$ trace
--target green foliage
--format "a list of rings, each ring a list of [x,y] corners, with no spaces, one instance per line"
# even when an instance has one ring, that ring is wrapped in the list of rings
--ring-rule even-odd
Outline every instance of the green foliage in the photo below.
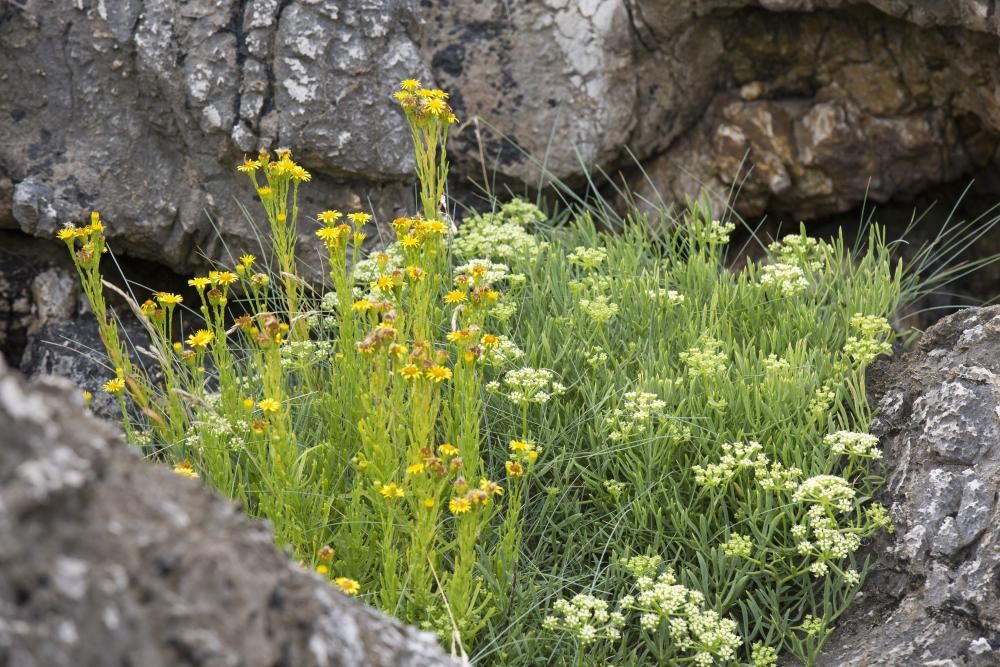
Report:
[[[861,250],[795,233],[768,247],[766,259],[732,271],[723,258],[733,225],[717,221],[699,204],[655,234],[644,219],[634,216],[619,234],[599,233],[609,222],[580,206],[565,225],[549,225],[539,209],[518,199],[467,220],[452,239],[438,206],[448,168],[443,149],[453,117],[443,94],[406,81],[398,96],[416,145],[423,215],[394,220],[395,242],[363,259],[365,213],[320,212],[317,235],[328,251],[332,292],[312,297],[294,274],[296,197],[309,175],[285,153],[248,160],[239,169],[251,176],[277,244],[272,259],[241,258],[237,265],[190,281],[200,296],[197,331],[176,341],[180,296],[161,293],[137,308],[148,326],[164,371],[159,391],[128,359],[103,302],[98,263],[104,225],[63,230],[119,374],[108,385],[135,409],[126,425],[131,440],[187,477],[199,477],[273,523],[277,538],[306,565],[387,612],[435,631],[459,655],[468,650],[479,664],[770,664],[784,653],[810,665],[859,587],[866,567],[853,556],[864,537],[889,524],[884,508],[870,502],[881,481],[869,465],[878,455],[864,389],[866,366],[892,349],[889,323],[910,285],[874,226]]]

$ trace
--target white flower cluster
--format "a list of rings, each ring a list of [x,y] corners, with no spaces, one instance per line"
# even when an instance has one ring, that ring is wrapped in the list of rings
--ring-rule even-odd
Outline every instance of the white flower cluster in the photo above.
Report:
[[[799,487],[798,480],[803,472],[797,467],[786,467],[779,462],[772,462],[767,467],[755,467],[755,479],[761,488],[772,492],[787,491],[794,491]]]
[[[852,554],[860,547],[861,539],[856,533],[841,528],[833,517],[820,505],[812,505],[807,512],[806,525],[797,525],[792,528],[793,537],[797,540],[796,548],[799,554],[813,560],[809,569],[815,577],[825,576],[829,571],[829,562],[838,561]]]
[[[506,397],[514,403],[524,405],[534,403],[542,404],[547,402],[551,397],[563,394],[566,390],[565,386],[555,380],[555,375],[552,370],[524,367],[509,371],[502,377],[502,382],[507,388]],[[501,392],[501,384],[497,382],[491,382],[486,385],[486,390],[498,393]]]
[[[731,223],[723,223],[717,220],[713,220],[707,224],[701,223],[694,223],[689,225],[690,234],[696,240],[707,245],[723,245],[729,242],[730,235],[735,229],[735,224]]]
[[[806,269],[815,270],[822,268],[823,264],[822,258],[828,245],[804,234],[787,235],[779,242],[771,243],[768,247],[769,251],[778,261],[788,264],[794,264]]]
[[[462,275],[471,276],[474,270],[485,269],[480,278],[481,283],[488,286],[491,286],[509,276],[513,279],[514,275],[510,275],[510,268],[505,264],[492,262],[491,260],[482,258],[475,258],[455,268],[455,276]],[[522,282],[525,278],[520,274],[513,274],[519,277]]]
[[[650,289],[646,291],[647,296],[651,299],[665,302],[669,305],[678,305],[683,303],[685,299],[684,295],[676,291],[665,288],[658,288],[656,289]]]
[[[497,344],[488,350],[485,358],[488,363],[496,367],[501,367],[509,365],[522,359],[525,354],[509,337],[503,335],[499,335]]]
[[[679,651],[690,653],[693,663],[700,666],[707,666],[734,659],[736,650],[742,644],[735,621],[721,616],[713,610],[706,608],[703,594],[679,584],[672,570],[668,569],[655,578],[650,574],[643,574],[637,578],[638,594],[634,596],[625,596],[621,601],[622,608],[640,611],[640,622],[643,629],[653,632],[665,621],[673,646]]]
[[[849,336],[844,346],[844,353],[857,364],[862,367],[866,366],[874,361],[878,356],[891,354],[892,350],[890,339],[892,335],[892,328],[888,321],[882,317],[857,314],[850,319],[850,327],[857,335]]]
[[[609,357],[606,351],[600,347],[594,346],[589,349],[586,353],[585,361],[590,366],[595,368],[606,363]]]
[[[624,439],[633,434],[638,434],[644,432],[654,417],[658,417],[663,415],[666,404],[653,393],[632,391],[624,394],[623,407],[614,409],[605,420],[613,429],[609,435],[609,439],[616,442]]]
[[[768,374],[772,374],[779,375],[790,369],[790,363],[785,359],[781,358],[774,354],[769,354],[764,360],[763,362],[765,369]]]
[[[577,246],[573,252],[567,256],[567,260],[573,265],[591,271],[596,269],[607,260],[607,252],[606,248],[594,247]]]
[[[836,396],[832,389],[829,386],[825,385],[816,390],[813,398],[808,405],[808,411],[811,417],[818,418],[826,414],[828,410],[835,400]]]
[[[625,622],[625,616],[619,611],[610,612],[608,602],[587,594],[579,594],[568,600],[560,599],[554,605],[555,614],[547,616],[543,621],[543,627],[549,630],[564,630],[577,638],[581,645],[586,646],[599,639],[617,639],[621,634],[621,628]]]
[[[488,312],[488,316],[500,322],[505,322],[513,316],[517,309],[517,304],[509,296],[505,294],[497,301],[491,307]]]
[[[687,366],[688,373],[692,378],[716,376],[726,373],[728,358],[727,354],[721,351],[721,343],[713,338],[709,337],[702,342],[701,347],[692,347],[685,351],[680,353],[680,358]]]
[[[615,303],[610,301],[606,295],[598,295],[593,298],[580,298],[579,305],[582,311],[597,325],[602,326],[606,324],[618,314],[619,310],[619,306]]]
[[[710,488],[714,488],[729,482],[741,471],[751,468],[766,468],[769,459],[763,453],[763,448],[761,444],[755,441],[735,442],[721,444],[722,454],[718,464],[710,464],[704,467],[698,465],[692,466],[697,484]]]
[[[833,453],[844,456],[861,458],[880,459],[882,455],[878,447],[878,438],[870,434],[841,430],[824,437],[824,442]]]
[[[761,267],[760,281],[761,285],[772,289],[782,296],[793,296],[802,292],[810,286],[802,269],[797,265],[778,262]]]
[[[721,549],[727,556],[736,557],[747,559],[751,557],[754,544],[751,537],[737,533],[733,533],[726,542],[722,543]]]
[[[478,214],[465,218],[452,242],[453,250],[458,257],[485,257],[504,260],[523,259],[531,260],[535,258],[549,245],[545,242],[541,241],[524,229],[529,225],[544,220],[544,215],[536,206],[519,199],[515,199],[506,204],[497,212]]]
[[[297,366],[321,363],[333,358],[335,354],[335,346],[330,340],[307,341],[295,341],[287,343],[280,348],[280,360],[283,368],[289,368]]]
[[[193,450],[200,450],[205,438],[210,438],[228,449],[233,450],[241,450],[247,446],[243,434],[249,433],[250,425],[246,420],[239,419],[231,420],[215,412],[209,412],[200,416],[200,419],[192,424],[197,429],[189,431],[185,439],[186,446]]]
[[[614,283],[613,279],[610,275],[596,274],[590,274],[580,279],[576,279],[568,281],[567,285],[570,289],[571,293],[577,296],[588,294],[602,294],[608,292]]]
[[[826,508],[832,508],[844,512],[850,511],[856,494],[855,490],[844,478],[833,475],[818,475],[803,481],[793,495],[793,499],[798,502],[813,504]]]
[[[776,649],[761,642],[757,642],[753,644],[751,652],[751,667],[770,667],[777,664],[778,658],[778,654]]]

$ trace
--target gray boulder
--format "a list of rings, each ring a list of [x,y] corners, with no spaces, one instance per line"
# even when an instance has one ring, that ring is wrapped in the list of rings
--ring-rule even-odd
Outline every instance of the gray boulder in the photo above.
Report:
[[[0,363],[0,604],[0,664],[10,667],[186,666],[223,667],[445,666],[454,663],[442,652],[431,635],[411,629],[344,595],[316,575],[299,568],[275,548],[267,524],[249,518],[197,482],[182,478],[163,466],[145,461],[108,425],[84,414],[78,393],[55,381],[37,380],[30,384]]]
[[[879,368],[872,379],[880,410],[872,428],[883,448],[887,479],[884,495],[896,528],[895,535],[880,537],[870,548],[873,569],[855,605],[839,623],[843,627],[830,639],[820,664],[829,667],[884,665],[916,665],[990,667],[1000,665],[1000,438],[1000,306],[963,311],[945,318],[928,331],[913,351]]]

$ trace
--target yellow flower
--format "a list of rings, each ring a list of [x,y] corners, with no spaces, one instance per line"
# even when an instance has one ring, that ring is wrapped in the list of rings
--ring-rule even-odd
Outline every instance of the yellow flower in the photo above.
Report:
[[[93,396],[91,392],[87,390],[83,392],[83,397],[85,405],[89,405],[92,400]]]
[[[446,337],[450,342],[456,342],[470,339],[470,332],[465,329],[457,331],[449,332]]]
[[[399,488],[395,482],[389,484],[380,486],[379,492],[384,498],[389,499],[400,498],[405,496],[403,489]]]
[[[373,303],[367,299],[361,299],[356,301],[352,305],[352,309],[356,312],[365,312],[369,310],[373,307]]]
[[[422,231],[427,234],[443,234],[447,229],[444,223],[439,220],[428,220],[423,223],[422,227]]]
[[[214,339],[214,335],[211,331],[204,329],[200,329],[194,334],[188,337],[186,341],[189,346],[195,348],[199,347],[204,348]]]
[[[280,408],[280,402],[272,398],[265,398],[257,403],[257,407],[266,413],[276,413]]]
[[[400,241],[400,245],[405,248],[414,248],[420,246],[420,239],[417,237],[412,235],[408,235],[403,237]]]
[[[417,366],[413,364],[409,364],[400,369],[400,373],[405,379],[409,380],[413,380],[417,379],[422,375],[421,370]]]
[[[402,358],[407,352],[407,346],[396,343],[394,343],[389,346],[388,350],[389,354],[398,359]]]
[[[325,564],[321,564],[316,567],[316,572],[321,575],[327,575],[329,571],[329,569]]]
[[[422,502],[423,507],[427,509],[433,509],[436,504],[434,499],[430,498],[425,498]]]
[[[437,115],[442,115],[446,113],[448,109],[447,103],[440,99],[436,98],[426,98],[423,103],[423,107],[426,112],[436,116]]]
[[[355,226],[358,227],[362,226],[372,220],[372,215],[365,213],[361,212],[357,212],[348,214],[348,217]]]
[[[452,377],[452,373],[451,370],[440,365],[434,365],[426,371],[426,377],[433,380],[435,383],[439,383]]]
[[[412,475],[418,474],[424,471],[425,465],[422,463],[416,463],[411,465],[406,468],[406,473]]]
[[[199,291],[211,284],[211,281],[206,277],[195,277],[188,280],[188,285],[197,288]]]
[[[342,217],[342,213],[338,211],[334,210],[326,210],[317,215],[317,219],[321,222],[325,224],[332,224]]]
[[[505,464],[506,469],[509,476],[515,478],[522,476],[524,471],[523,466],[519,463],[512,461],[508,460]]]
[[[258,189],[258,195],[263,199],[269,198],[272,194],[272,190],[269,186],[265,186]]]
[[[451,304],[455,304],[460,303],[466,300],[466,294],[459,290],[452,290],[445,295],[444,298],[445,303]]]
[[[533,463],[538,459],[539,452],[535,450],[530,450],[532,451],[527,452],[526,457],[529,463]]]
[[[263,434],[266,429],[267,423],[261,420],[256,420],[252,425],[251,430],[257,435]]]
[[[183,477],[190,479],[198,479],[200,476],[194,469],[191,463],[185,460],[180,462],[173,466],[173,471]]]
[[[355,580],[345,577],[338,577],[334,579],[334,584],[347,595],[354,596],[360,592],[361,588],[359,583]]]
[[[221,272],[210,272],[209,277],[217,284],[225,286],[231,285],[238,280],[238,276],[234,273],[226,271]]]
[[[515,452],[520,452],[529,451],[533,448],[532,444],[524,441],[512,440],[510,444],[510,449]]]
[[[117,394],[124,390],[125,386],[125,381],[121,376],[108,380],[103,386],[104,391],[113,394]]]
[[[294,165],[290,170],[291,178],[296,181],[303,182],[309,182],[312,178],[310,173],[302,167],[298,165]]]
[[[243,408],[248,411],[252,410],[254,406],[254,402],[251,398],[247,398],[242,401]]]
[[[173,306],[181,303],[183,300],[182,296],[176,294],[164,292],[160,292],[156,294],[156,299],[161,305],[168,306]]]
[[[491,334],[486,334],[482,336],[481,341],[484,347],[491,348],[496,346],[499,344],[499,340],[498,336]]]
[[[371,284],[371,287],[383,290],[392,288],[394,284],[391,276],[385,275],[381,275],[376,281]]]
[[[461,514],[467,512],[471,509],[472,505],[471,501],[464,497],[453,497],[449,502],[449,510],[454,514]]]
[[[400,89],[404,91],[411,92],[415,91],[421,87],[420,81],[416,79],[405,79],[400,84]]]
[[[449,457],[457,455],[459,453],[459,449],[449,443],[444,443],[438,447],[438,452],[441,456],[445,457]]]
[[[57,238],[61,240],[66,241],[76,238],[78,230],[71,224],[67,224],[61,229],[57,233]]]
[[[256,258],[254,255],[247,254],[240,256],[240,264],[245,267],[248,268],[252,266],[256,260]]]
[[[243,163],[237,167],[237,170],[241,172],[249,175],[254,173],[260,166],[260,162],[256,160],[245,159]]]

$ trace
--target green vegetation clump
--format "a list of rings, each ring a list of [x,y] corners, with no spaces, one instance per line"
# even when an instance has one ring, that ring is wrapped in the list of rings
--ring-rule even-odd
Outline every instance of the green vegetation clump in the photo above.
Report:
[[[388,247],[365,255],[367,212],[318,211],[313,224],[328,257],[331,289],[315,295],[296,274],[298,191],[311,177],[286,151],[262,154],[241,164],[263,206],[273,242],[263,260],[251,255],[190,281],[201,301],[189,308],[180,295],[160,292],[134,307],[151,334],[163,381],[154,382],[133,362],[103,297],[99,264],[105,244],[101,218],[59,232],[75,260],[116,373],[104,388],[120,398],[129,439],[150,456],[242,503],[251,514],[271,520],[278,540],[309,568],[389,614],[437,632],[445,646],[481,665],[771,665],[784,653],[809,665],[860,587],[866,567],[855,555],[864,537],[891,526],[885,508],[870,501],[881,481],[870,464],[880,456],[865,395],[865,369],[880,355],[889,354],[894,333],[888,322],[910,285],[875,227],[860,250],[794,233],[767,247],[766,258],[730,271],[723,258],[734,225],[716,220],[699,204],[656,235],[638,214],[617,234],[599,233],[591,214],[582,208],[556,226],[535,206],[518,199],[466,220],[456,233],[443,209],[448,127],[455,122],[445,94],[406,80],[397,94],[416,148],[422,213],[390,221],[396,238]]]

